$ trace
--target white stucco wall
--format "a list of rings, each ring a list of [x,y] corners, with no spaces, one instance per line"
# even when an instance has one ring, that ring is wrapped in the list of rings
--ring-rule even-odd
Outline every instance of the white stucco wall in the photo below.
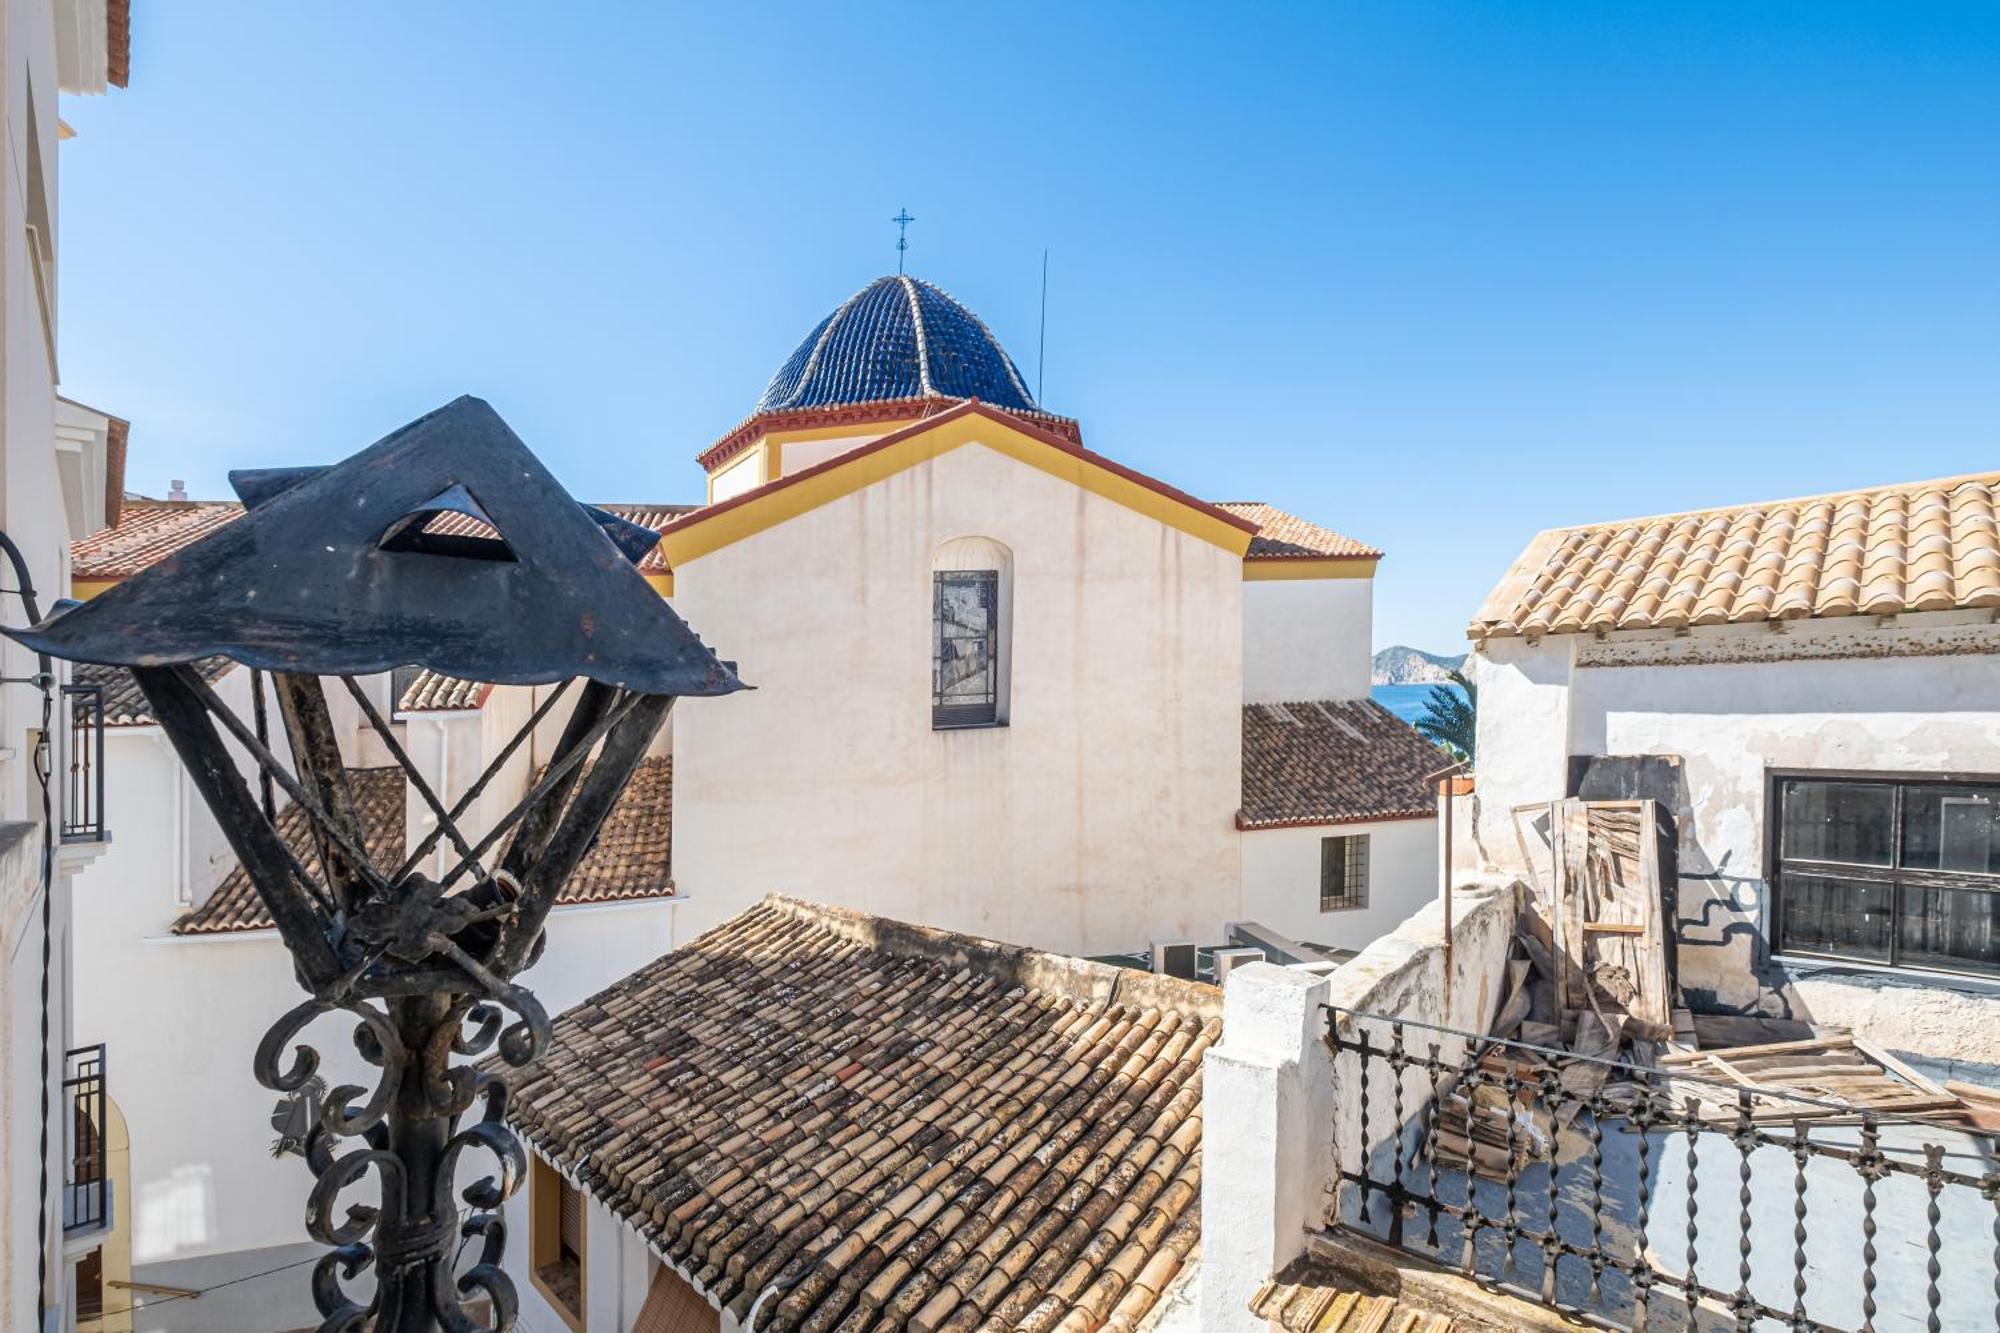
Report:
[[[1238,556],[977,444],[967,444],[677,568],[675,607],[757,689],[723,699],[686,699],[675,709],[675,875],[701,925],[719,923],[774,889],[885,915],[1072,953],[1135,949],[1157,934],[1215,938],[1224,920],[1241,918],[1235,813],[1240,804],[1241,582]],[[1010,717],[1004,728],[934,732],[929,721],[933,552],[945,542],[973,535],[1004,543],[1014,560]]]
[[[1680,834],[1680,977],[1698,1008],[1783,1012],[1788,1004],[1758,982],[1767,917],[1765,800],[1770,769],[1860,770],[1912,774],[2000,774],[2000,629],[1983,616],[1940,612],[1879,625],[1870,619],[1797,625],[1781,633],[1762,627],[1722,628],[1685,635],[1613,635],[1600,642],[1570,636],[1541,642],[1497,641],[1473,659],[1480,687],[1477,845],[1465,854],[1491,866],[1513,868],[1521,862],[1508,819],[1509,806],[1563,796],[1568,754],[1682,756],[1685,785]],[[1795,994],[1807,1019],[1847,1023],[1902,1050],[2000,1065],[2000,999],[1966,1000],[1913,973],[1884,990],[1878,977],[1859,984],[1817,966],[1802,971]]]
[[[0,129],[4,129],[6,168],[0,175],[0,524],[27,561],[44,613],[70,591],[68,543],[100,525],[103,459],[59,451],[55,425],[60,290],[59,81],[66,73],[75,88],[101,88],[102,51],[74,52],[68,70],[58,69],[55,11],[72,7],[43,0],[6,0],[0,14]],[[60,1207],[53,1210],[37,1245],[38,1175],[44,1152],[41,1113],[44,1093],[56,1107],[65,1049],[73,1045],[70,974],[73,852],[57,862],[45,934],[40,871],[41,832],[16,829],[11,855],[0,859],[0,1065],[0,1327],[29,1329],[35,1326],[38,1248],[50,1255],[50,1303],[60,1320],[73,1293],[73,1270],[62,1259]],[[41,726],[41,691],[19,683],[0,686],[0,824],[39,823],[42,809],[33,771],[32,734]],[[0,646],[0,675],[19,682],[37,671],[35,656],[8,640]],[[53,1113],[46,1148],[52,1171],[61,1172],[62,1117]],[[49,951],[47,1020],[50,1051],[45,1085],[42,1061],[44,941]],[[20,623],[21,601],[7,597],[8,623]],[[36,265],[29,225],[40,234],[43,263]],[[56,675],[69,680],[68,665],[56,663]],[[39,160],[39,191],[30,165]],[[19,587],[7,569],[5,587]]]
[[[1368,823],[1253,830],[1242,833],[1243,911],[1245,919],[1262,923],[1293,939],[1338,949],[1361,950],[1439,895],[1437,820],[1427,818]],[[1324,913],[1319,910],[1321,843],[1324,837],[1366,835],[1369,839],[1369,893],[1366,907]]]
[[[1372,578],[1246,580],[1243,589],[1243,700],[1247,703],[1363,698],[1369,694],[1372,671]]]

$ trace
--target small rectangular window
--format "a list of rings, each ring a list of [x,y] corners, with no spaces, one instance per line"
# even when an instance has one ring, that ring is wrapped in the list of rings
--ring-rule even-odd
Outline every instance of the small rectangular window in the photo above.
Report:
[[[583,1328],[585,1265],[585,1203],[583,1194],[540,1157],[533,1157],[530,1184],[532,1278],[536,1288],[573,1330]]]
[[[951,571],[934,573],[933,729],[993,725],[997,720],[999,689],[998,572],[993,570]]]
[[[1325,912],[1359,909],[1367,907],[1369,844],[1368,834],[1327,837],[1321,840],[1320,911]]]

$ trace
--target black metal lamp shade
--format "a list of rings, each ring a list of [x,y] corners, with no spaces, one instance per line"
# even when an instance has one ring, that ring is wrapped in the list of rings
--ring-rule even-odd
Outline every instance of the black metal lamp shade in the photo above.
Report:
[[[496,1209],[526,1173],[523,1151],[504,1121],[508,1085],[496,1070],[451,1064],[493,1046],[506,1066],[528,1063],[547,1038],[547,1015],[514,977],[540,955],[546,917],[680,695],[717,696],[745,687],[636,572],[654,533],[572,500],[487,403],[465,396],[332,467],[233,474],[246,516],[86,604],[69,606],[12,638],[60,658],[129,667],[276,924],[309,997],[272,1027],[254,1057],[259,1080],[284,1094],[309,1086],[319,1057],[303,1044],[283,1068],[284,1050],[315,1017],[341,1009],[357,1020],[356,1048],[382,1072],[374,1088],[330,1089],[304,1154],[317,1179],[306,1208],[309,1234],[331,1246],[311,1282],[325,1332],[511,1329],[516,1293],[499,1264],[505,1233]],[[355,677],[413,663],[472,681],[519,684],[562,682],[450,808],[426,782]],[[323,689],[337,677],[436,818],[436,827],[393,866],[372,860]],[[578,679],[585,682],[544,771],[511,810],[474,842],[457,822]],[[190,664],[215,654],[269,672],[292,762],[280,760],[267,733],[264,686],[253,673],[254,719],[237,718]],[[277,788],[305,813],[314,840],[308,857],[277,830]],[[474,1147],[494,1153],[500,1170],[453,1195],[459,1155]],[[335,1213],[342,1191],[374,1174],[381,1201]],[[454,868],[435,880],[418,869],[442,839],[456,854]],[[364,1302],[341,1288],[372,1266],[377,1288]],[[256,762],[259,794],[246,781],[225,735]],[[483,1293],[488,1322],[475,1325],[463,1299]]]
[[[462,679],[528,685],[580,677],[653,694],[718,695],[742,688],[733,671],[715,658],[634,568],[656,539],[649,531],[573,501],[493,409],[480,399],[462,396],[333,467],[231,475],[250,512],[239,521],[80,606],[68,607],[14,638],[39,652],[106,665],[158,666],[222,654],[253,668],[320,675],[367,674],[416,663]],[[452,513],[485,521],[499,536],[425,535],[426,518]]]

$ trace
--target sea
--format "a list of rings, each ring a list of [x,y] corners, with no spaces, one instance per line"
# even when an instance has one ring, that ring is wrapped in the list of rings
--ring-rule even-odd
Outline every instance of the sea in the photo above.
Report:
[[[1373,699],[1393,714],[1406,722],[1414,723],[1424,712],[1426,704],[1433,690],[1444,689],[1463,698],[1463,689],[1455,684],[1392,684],[1372,686],[1371,693]]]

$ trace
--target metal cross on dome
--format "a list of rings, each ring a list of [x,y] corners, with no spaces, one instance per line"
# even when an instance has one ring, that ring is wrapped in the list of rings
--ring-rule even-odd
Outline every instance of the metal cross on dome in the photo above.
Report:
[[[898,258],[898,275],[904,273],[904,257],[908,248],[906,231],[908,224],[916,220],[913,216],[909,215],[906,208],[901,208],[898,215],[889,220],[899,225],[899,236],[897,244]]]
[[[284,1049],[316,1018],[339,1011],[356,1020],[355,1047],[380,1072],[372,1089],[346,1085],[328,1090],[304,1146],[315,1180],[305,1208],[309,1234],[332,1248],[311,1276],[323,1333],[509,1330],[515,1322],[517,1295],[500,1262],[505,1238],[498,1210],[525,1174],[525,1152],[505,1121],[508,1068],[529,1063],[548,1039],[548,1017],[516,976],[540,957],[546,917],[680,695],[722,695],[744,687],[635,570],[658,538],[650,530],[574,501],[488,405],[468,396],[442,407],[333,467],[232,474],[245,517],[86,604],[69,603],[32,628],[5,631],[28,647],[68,659],[129,668],[275,922],[308,997],[271,1027],[253,1057],[258,1080],[286,1095],[313,1086],[319,1055],[303,1043],[283,1065]],[[452,806],[420,774],[357,678],[411,664],[481,682],[559,685]],[[325,693],[325,679],[337,679],[435,817],[436,827],[392,864],[369,853]],[[581,680],[559,741],[527,794],[475,840],[460,824],[480,794]],[[269,674],[292,762],[278,756],[264,727],[265,689],[255,688],[255,720],[245,723],[191,665],[217,653]],[[274,786],[308,817],[313,855],[302,857],[278,834]],[[459,1159],[470,1149],[493,1153],[498,1172],[455,1191]],[[373,1175],[380,1201],[338,1209],[342,1193]],[[456,864],[435,880],[419,867],[448,838]],[[342,1287],[372,1268],[376,1287],[363,1298]],[[254,763],[264,799],[254,796],[238,758]],[[475,1323],[466,1301],[486,1297],[486,1322]],[[494,1051],[478,1068],[451,1061]]]

